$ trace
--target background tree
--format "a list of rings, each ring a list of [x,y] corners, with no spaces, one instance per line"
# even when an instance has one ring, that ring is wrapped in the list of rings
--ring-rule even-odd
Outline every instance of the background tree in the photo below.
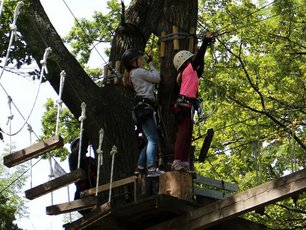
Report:
[[[27,212],[25,208],[25,203],[24,198],[21,197],[20,191],[23,186],[25,181],[26,175],[22,175],[26,168],[22,166],[17,167],[14,171],[7,169],[3,164],[2,158],[1,156],[0,165],[0,229],[22,230],[14,222],[17,218],[26,216]],[[6,148],[3,153],[3,156],[9,152],[9,148]]]

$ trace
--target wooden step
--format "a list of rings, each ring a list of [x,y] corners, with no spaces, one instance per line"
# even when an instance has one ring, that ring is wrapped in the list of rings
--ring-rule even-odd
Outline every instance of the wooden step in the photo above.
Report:
[[[54,179],[50,181],[40,185],[32,188],[26,191],[25,192],[26,199],[27,198],[31,200],[46,194],[60,188],[72,183],[79,181],[83,179],[86,179],[86,172],[82,169],[78,169],[59,177]]]
[[[80,199],[79,199],[69,202],[59,204],[46,207],[46,214],[49,215],[56,215],[65,213],[69,212],[78,211],[94,207],[96,204],[97,206],[97,197],[95,196],[89,196],[91,197],[87,197]]]
[[[112,188],[114,188],[129,184],[131,183],[135,183],[137,179],[137,176],[131,176],[129,177],[115,181],[112,182]],[[98,188],[98,192],[101,192],[109,190],[110,186],[109,182],[108,184],[104,184],[99,186]],[[96,193],[96,188],[93,188],[83,191],[83,194],[86,196],[92,195]]]
[[[71,229],[72,230],[79,229],[77,230],[83,229],[93,224],[111,213],[111,207],[110,203],[106,203],[93,210],[88,214],[77,220],[73,222],[63,225],[64,228],[69,230]]]
[[[55,136],[47,139],[41,142],[31,145],[31,146],[13,153],[5,156],[3,158],[3,163],[8,167],[12,167],[22,163],[31,159],[39,156],[45,153],[58,148],[63,147],[64,143],[63,138],[59,136]]]

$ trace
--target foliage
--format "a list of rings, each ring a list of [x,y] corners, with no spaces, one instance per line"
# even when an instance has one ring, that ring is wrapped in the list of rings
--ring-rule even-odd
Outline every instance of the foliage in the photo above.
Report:
[[[214,178],[239,184],[240,190],[244,190],[305,167],[305,132],[303,127],[305,122],[305,31],[305,25],[301,16],[305,14],[305,7],[302,1],[279,1],[267,2],[263,1],[257,6],[248,1],[228,1],[224,2],[202,1],[200,7],[200,32],[209,28],[217,34],[216,41],[212,48],[211,53],[206,56],[206,71],[203,78],[201,88],[201,95],[204,101],[204,107],[209,116],[206,120],[204,126],[196,128],[197,132],[204,133],[209,128],[214,128],[215,132],[212,146],[204,163],[197,163],[196,168],[203,174]],[[275,229],[294,229],[301,228],[305,207],[305,199],[301,197],[298,201],[299,207],[287,200],[267,207],[264,217],[253,213],[246,215],[249,219],[257,221]],[[197,149],[200,149],[202,142],[196,141]]]
[[[14,229],[16,230],[21,229],[14,223],[13,223],[16,219],[16,217],[23,217],[27,215],[27,212],[25,206],[25,200],[21,197],[19,192],[23,185],[26,177],[23,173],[26,167],[19,166],[13,171],[7,169],[3,164],[1,159],[0,166],[0,229]],[[3,151],[6,152],[8,149]]]
[[[75,138],[79,135],[80,131],[79,130],[79,124],[78,122],[66,107],[61,109],[59,119],[59,127],[58,134],[64,139],[65,143],[69,143]],[[42,132],[43,134],[41,138],[44,139],[55,135],[56,129],[58,106],[53,100],[49,98],[45,104],[45,112],[41,120],[42,124]],[[65,148],[60,148],[52,151],[52,155],[58,157],[62,160],[66,159],[69,151]]]

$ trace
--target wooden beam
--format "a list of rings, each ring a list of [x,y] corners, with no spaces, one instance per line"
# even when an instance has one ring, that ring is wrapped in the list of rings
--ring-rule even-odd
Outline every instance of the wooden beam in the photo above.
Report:
[[[69,202],[59,204],[46,207],[46,214],[49,215],[56,215],[74,211],[87,209],[95,206],[96,204],[97,206],[97,197],[93,196],[89,196],[91,197],[87,197],[80,199],[79,199]]]
[[[211,204],[189,212],[185,214],[149,228],[150,230],[167,229],[202,229],[207,228],[225,221],[231,218],[236,217],[251,211],[268,205],[284,199],[301,193],[306,191],[306,169],[305,169],[270,182],[258,186],[222,200],[215,202]]]
[[[110,203],[106,203],[100,206],[96,209],[92,211],[88,214],[77,220],[73,222],[63,225],[64,228],[70,230],[70,229],[73,230],[77,229],[80,230],[85,228],[89,226],[108,215],[111,213],[111,208]]]
[[[22,163],[31,159],[39,156],[54,149],[62,147],[64,143],[62,138],[59,136],[55,136],[47,139],[41,142],[31,145],[31,146],[13,153],[5,156],[3,158],[3,162],[7,167],[11,167]]]
[[[221,200],[230,196],[231,196],[231,194],[219,191],[208,189],[196,187],[194,187],[194,194],[200,196],[216,199]]]
[[[57,189],[58,189],[67,185],[78,181],[84,179],[86,179],[86,172],[82,169],[78,169],[59,177],[54,179],[50,181],[40,185],[32,188],[26,191],[25,192],[26,199],[27,198],[31,200],[35,198],[39,197]]]
[[[114,181],[112,183],[112,188],[120,187],[121,186],[136,182],[137,176],[131,176],[120,180]],[[98,192],[101,192],[109,190],[110,186],[109,182],[108,184],[100,185],[98,188]],[[83,194],[86,196],[92,195],[96,193],[96,188],[93,188],[83,191]]]
[[[215,187],[217,188],[226,190],[234,192],[238,191],[238,185],[222,181],[213,179],[208,177],[205,177],[198,175],[197,176],[193,181],[194,183],[198,183],[206,185]]]
[[[211,144],[214,134],[214,130],[211,128],[212,129],[208,129],[206,137],[203,143],[202,147],[200,151],[199,158],[199,162],[204,162]]]

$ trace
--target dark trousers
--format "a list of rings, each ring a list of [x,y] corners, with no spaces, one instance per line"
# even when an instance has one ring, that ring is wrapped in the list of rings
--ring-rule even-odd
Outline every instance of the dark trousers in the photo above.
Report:
[[[191,145],[193,128],[193,121],[191,118],[191,109],[187,108],[183,108],[176,112],[177,131],[176,135],[176,139],[174,147],[174,160],[178,160],[188,162],[190,153],[191,149]]]

